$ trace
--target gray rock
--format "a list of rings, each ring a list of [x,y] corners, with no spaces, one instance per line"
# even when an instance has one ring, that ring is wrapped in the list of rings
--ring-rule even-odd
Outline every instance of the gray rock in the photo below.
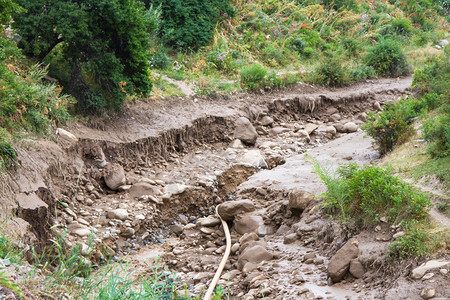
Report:
[[[309,123],[305,125],[304,130],[310,135],[319,127],[318,125],[310,123]]]
[[[327,126],[326,129],[326,133],[332,136],[336,135],[336,131],[337,132],[335,127],[330,125],[331,126]]]
[[[116,190],[121,186],[125,185],[126,184],[126,180],[124,170],[122,166],[118,164],[111,164],[106,167],[104,175],[104,179],[107,186],[112,190]]]
[[[268,168],[268,166],[266,162],[261,154],[259,150],[255,149],[249,151],[243,155],[240,161],[241,163],[246,164],[259,168]]]
[[[341,120],[341,118],[342,118],[340,114],[336,113],[335,113],[331,115],[330,118],[332,122],[336,122]]]
[[[434,298],[436,294],[436,290],[433,288],[425,288],[421,291],[420,296],[424,299],[429,299]]]
[[[414,279],[419,279],[423,277],[425,273],[433,269],[446,268],[450,267],[450,261],[442,260],[431,260],[427,262],[414,269],[413,269],[411,277]]]
[[[188,190],[189,186],[181,184],[170,184],[164,187],[164,194],[171,196],[173,195],[177,195],[183,193],[187,188]]]
[[[279,126],[275,127],[270,130],[270,135],[274,136],[278,135],[282,133],[289,132],[291,131],[291,129]]]
[[[69,229],[69,233],[74,234],[72,235],[77,235],[81,237],[86,237],[90,235],[91,233],[91,232],[90,228],[84,225],[79,223],[76,221],[75,221],[71,223],[68,229]]]
[[[292,233],[287,235],[284,237],[284,239],[283,243],[286,244],[291,244],[295,242],[298,238],[297,234],[296,233]]]
[[[128,215],[128,211],[125,209],[114,209],[116,210],[111,210],[107,212],[107,217],[110,219],[116,219],[121,220],[123,221],[127,219],[129,214]]]
[[[255,207],[252,201],[248,200],[237,200],[235,201],[228,201],[223,203],[218,206],[218,212],[222,219],[226,220],[227,221],[232,221],[236,215],[248,212],[254,211]]]
[[[374,109],[377,109],[375,110],[380,111],[382,109],[380,104],[377,100],[373,105]]]
[[[208,227],[214,227],[220,225],[221,223],[220,219],[217,216],[211,215],[198,221],[201,225],[201,226]]]
[[[259,240],[259,236],[254,232],[250,232],[252,233],[247,233],[242,236],[239,240],[240,245],[242,245],[250,241],[255,241]]]
[[[309,203],[314,197],[315,196],[306,191],[296,188],[294,188],[289,194],[289,202],[288,206],[293,210],[302,211],[307,207]]]
[[[236,121],[235,125],[234,138],[240,139],[243,143],[250,145],[254,145],[258,136],[258,135],[255,129],[251,123],[248,119],[244,117],[239,117]]]
[[[358,126],[355,123],[351,122],[347,122],[349,123],[344,124],[344,131],[350,133],[355,132],[358,130]]]
[[[248,247],[240,256],[238,260],[238,270],[242,270],[244,266],[248,263],[258,264],[262,262],[263,261],[269,261],[273,259],[273,255],[269,252],[265,248],[260,245],[257,245],[253,247]]]
[[[236,139],[229,145],[229,148],[238,149],[243,149],[245,148],[241,141],[242,140]]]
[[[258,228],[264,224],[264,222],[261,216],[247,215],[243,215],[245,216],[236,216],[234,222],[234,228],[239,234],[243,234],[252,232],[256,232]]]
[[[183,233],[184,227],[183,225],[179,224],[172,224],[167,227],[175,233],[175,234],[180,235]]]
[[[357,258],[359,252],[358,243],[357,239],[351,239],[341,248],[337,252],[331,259],[328,266],[328,275],[334,283],[338,282],[344,278],[346,274],[349,269],[350,265],[352,259]]]
[[[367,119],[367,114],[364,112],[360,113],[357,117],[357,119],[363,121],[364,123]]]
[[[352,259],[350,265],[349,270],[350,274],[356,278],[362,278],[365,272],[364,268],[360,261],[357,259]]]
[[[271,117],[267,116],[265,116],[260,120],[260,124],[263,126],[268,126],[272,125],[274,121]]]
[[[135,230],[134,229],[130,227],[128,227],[124,228],[121,232],[121,236],[126,237],[131,237],[135,234]]]

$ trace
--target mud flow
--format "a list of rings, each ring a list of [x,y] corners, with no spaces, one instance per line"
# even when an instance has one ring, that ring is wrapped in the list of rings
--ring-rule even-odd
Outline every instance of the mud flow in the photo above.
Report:
[[[356,235],[325,216],[320,208],[320,199],[312,196],[324,191],[324,187],[312,171],[308,156],[332,167],[344,162],[368,163],[379,157],[359,127],[366,120],[368,111],[378,111],[386,103],[408,94],[411,78],[403,78],[396,81],[381,80],[359,84],[349,89],[328,90],[302,85],[287,93],[255,95],[241,94],[219,99],[194,98],[174,99],[168,103],[138,103],[110,121],[86,125],[76,124],[69,129],[78,138],[74,143],[59,137],[49,153],[31,154],[23,149],[22,161],[36,161],[38,155],[47,155],[46,163],[32,179],[28,173],[35,164],[20,171],[15,182],[27,181],[27,185],[9,185],[16,195],[15,222],[23,222],[35,234],[28,239],[45,241],[51,233],[50,226],[68,231],[65,240],[70,246],[80,242],[88,258],[94,263],[113,257],[126,259],[139,274],[150,272],[157,259],[159,267],[175,271],[183,295],[198,296],[205,292],[225,249],[225,238],[219,218],[214,215],[216,205],[223,204],[225,217],[231,229],[232,252],[219,283],[232,299],[384,299],[391,289],[398,290],[398,286],[381,278],[385,250],[392,236],[391,228],[382,228],[378,236],[358,234],[359,252],[352,258],[352,268],[337,280],[331,278],[327,269],[331,258]]]

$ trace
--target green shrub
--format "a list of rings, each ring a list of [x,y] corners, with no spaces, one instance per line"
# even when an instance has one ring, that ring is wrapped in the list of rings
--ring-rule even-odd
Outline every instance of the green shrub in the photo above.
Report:
[[[448,56],[443,55],[434,59],[423,69],[417,69],[414,73],[412,87],[418,90],[421,95],[428,93],[435,93],[439,95],[443,95],[444,98],[449,99],[450,83],[450,63],[448,60]]]
[[[211,1],[197,0],[186,1],[180,0],[146,0],[144,1],[148,6],[151,4],[155,7],[161,7],[161,23],[160,36],[165,43],[176,48],[196,48],[208,45],[213,36],[214,30],[218,21],[222,19],[235,15],[229,0],[222,1],[220,0],[209,0]]]
[[[15,166],[16,164],[17,158],[17,154],[12,145],[10,139],[9,135],[6,131],[5,129],[0,127],[0,169],[1,171],[9,169]]]
[[[261,87],[268,72],[267,68],[259,64],[255,63],[243,68],[241,71],[241,83],[246,89],[251,90],[255,90]]]
[[[366,131],[368,135],[374,139],[380,153],[383,155],[392,150],[397,145],[404,143],[415,132],[414,128],[410,125],[411,119],[419,115],[423,107],[422,103],[415,99],[402,99],[396,102],[387,104],[384,108],[383,111],[378,114],[372,112],[368,113],[368,120],[363,124],[361,128]]]
[[[150,67],[162,70],[164,70],[169,66],[170,62],[170,60],[166,53],[161,51],[157,51],[159,52],[150,53],[149,55],[149,59]]]
[[[392,259],[403,259],[409,257],[419,258],[433,253],[448,242],[448,235],[442,234],[442,235],[430,233],[430,225],[423,221],[413,220],[402,225],[405,235],[395,240],[389,247],[388,257]]]
[[[264,60],[265,61],[270,65],[275,66],[280,65],[284,65],[286,61],[286,58],[282,50],[278,47],[274,45],[268,45],[262,49],[262,52]]]
[[[404,221],[419,219],[423,218],[431,203],[428,197],[424,194],[418,192],[409,184],[390,174],[387,170],[377,166],[372,166],[368,165],[361,167],[354,163],[341,165],[335,173],[319,165],[317,161],[313,160],[314,166],[314,170],[320,177],[327,187],[327,192],[324,194],[325,198],[323,206],[338,214],[339,218],[345,221],[352,221],[358,224],[372,225],[378,223],[381,217],[386,217],[389,223],[398,224]]]
[[[391,39],[381,39],[377,44],[370,48],[369,47],[368,53],[364,58],[365,63],[369,66],[372,66],[375,70],[380,76],[389,76],[394,77],[407,74],[408,72],[408,68],[406,58],[401,48],[398,43]]]
[[[305,49],[303,51],[302,55],[307,58],[308,58],[312,57],[314,53],[314,49],[311,47],[305,47]]]
[[[429,120],[423,124],[423,128],[424,138],[430,143],[427,149],[430,154],[434,157],[445,157],[450,155],[450,108],[447,104],[442,107],[443,111],[439,114],[433,117]]]
[[[302,54],[307,44],[301,39],[297,38],[298,39],[293,40],[291,44],[291,47],[296,51],[301,54]]]
[[[392,19],[390,26],[385,29],[384,34],[389,35],[410,36],[412,31],[412,27],[411,22],[409,19],[403,18],[399,17],[401,18],[396,18]]]
[[[332,58],[327,61],[323,61],[316,69],[314,75],[314,82],[325,85],[329,86],[334,87],[342,86],[349,83],[349,75],[347,71],[343,66],[342,61],[336,58]]]
[[[359,66],[353,69],[351,73],[351,77],[352,81],[357,81],[372,78],[376,77],[376,73],[372,66],[361,65],[363,66]]]

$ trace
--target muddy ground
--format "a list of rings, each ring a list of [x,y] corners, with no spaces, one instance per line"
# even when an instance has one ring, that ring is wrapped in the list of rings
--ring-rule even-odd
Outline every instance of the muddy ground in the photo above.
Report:
[[[232,236],[232,253],[219,283],[235,299],[422,299],[421,292],[434,289],[435,298],[449,298],[447,263],[433,269],[431,277],[412,279],[411,272],[418,262],[396,265],[386,263],[386,250],[400,229],[382,223],[375,229],[346,228],[330,219],[320,207],[320,197],[312,197],[325,189],[312,168],[309,156],[332,168],[341,163],[353,161],[362,164],[374,162],[380,157],[359,127],[367,117],[366,112],[380,110],[384,104],[410,94],[411,77],[368,81],[343,89],[328,89],[302,84],[288,91],[253,94],[245,93],[225,96],[173,98],[155,102],[139,101],[129,105],[118,115],[110,119],[96,119],[84,124],[79,121],[67,128],[76,138],[61,133],[48,140],[25,140],[19,147],[19,169],[9,177],[1,174],[1,218],[12,217],[9,223],[10,232],[25,244],[35,243],[43,245],[53,234],[50,227],[69,234],[64,238],[68,245],[82,244],[83,253],[95,264],[109,257],[127,259],[137,274],[150,273],[159,256],[158,267],[176,271],[176,279],[186,284],[186,293],[197,297],[206,290],[225,249],[225,238],[218,218],[213,216],[215,207],[222,203],[229,206],[228,221]],[[330,263],[346,247],[356,247],[356,254],[351,257],[350,271],[337,279],[330,272]],[[448,257],[438,257],[443,261],[448,263]]]

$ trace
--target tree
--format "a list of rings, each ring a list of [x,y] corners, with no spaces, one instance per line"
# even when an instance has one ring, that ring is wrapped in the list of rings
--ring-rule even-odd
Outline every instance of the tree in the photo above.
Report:
[[[127,93],[140,93],[145,95],[151,91],[151,83],[149,79],[149,67],[147,58],[149,38],[153,27],[142,3],[132,0],[18,0],[18,4],[25,8],[26,12],[13,13],[14,21],[14,26],[22,37],[20,44],[26,54],[41,60],[45,59],[50,62],[50,73],[58,78],[64,86],[65,91],[70,93],[78,99],[78,109],[88,112],[99,111],[103,109],[120,109]]]
[[[165,43],[173,47],[180,48],[195,48],[208,45],[213,36],[213,32],[216,25],[219,20],[233,15],[234,11],[230,5],[230,0],[142,0],[148,5],[161,8],[162,16],[160,36]]]
[[[20,11],[20,6],[18,6],[15,0],[0,0],[0,34],[4,30],[2,25],[9,25],[11,18],[11,13]]]

